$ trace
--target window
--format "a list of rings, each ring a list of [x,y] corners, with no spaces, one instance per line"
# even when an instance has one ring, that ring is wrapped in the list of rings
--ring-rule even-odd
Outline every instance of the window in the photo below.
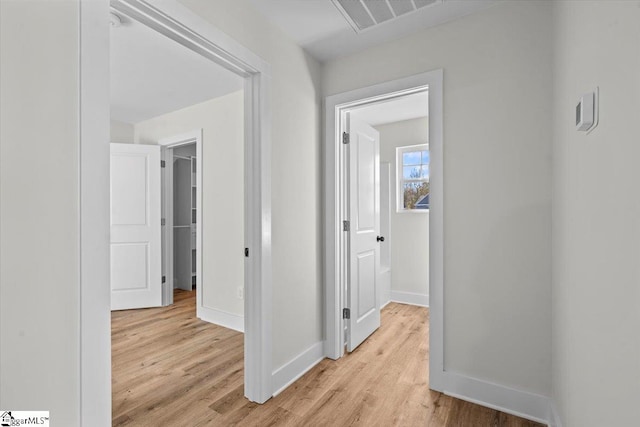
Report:
[[[417,145],[397,148],[396,153],[397,175],[397,212],[407,211],[422,212],[428,212],[429,206],[429,194],[430,190],[429,181],[429,162],[430,158],[427,144]]]

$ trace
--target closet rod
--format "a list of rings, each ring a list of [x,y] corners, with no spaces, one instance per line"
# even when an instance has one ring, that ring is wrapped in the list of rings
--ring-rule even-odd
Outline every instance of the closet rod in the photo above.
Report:
[[[189,157],[185,157],[181,156],[176,155],[172,156],[176,159],[189,160],[190,162],[191,158]]]

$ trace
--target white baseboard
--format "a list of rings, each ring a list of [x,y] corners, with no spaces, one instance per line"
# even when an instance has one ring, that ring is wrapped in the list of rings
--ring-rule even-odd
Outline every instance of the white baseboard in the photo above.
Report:
[[[420,294],[409,292],[397,291],[391,290],[391,301],[401,303],[427,307],[429,306],[429,294]]]
[[[274,391],[272,396],[276,396],[325,358],[324,351],[324,344],[322,341],[313,345],[285,364],[273,372],[272,381]]]
[[[444,371],[444,394],[461,399],[523,418],[545,424],[548,424],[550,402],[549,398],[536,394],[513,389],[503,386],[468,377],[460,374]]]
[[[240,332],[244,332],[244,317],[242,316],[206,307],[197,307],[197,317],[202,320]]]
[[[562,423],[555,404],[552,400],[550,403],[549,413],[550,411],[549,420],[549,427],[562,427]]]
[[[389,300],[387,301],[381,305],[380,309],[382,310],[385,307],[391,302],[393,301]]]

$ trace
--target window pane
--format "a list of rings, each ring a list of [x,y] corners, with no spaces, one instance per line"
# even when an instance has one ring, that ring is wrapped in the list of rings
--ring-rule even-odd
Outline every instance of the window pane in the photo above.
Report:
[[[425,179],[429,179],[429,165],[427,164],[422,166],[421,167],[421,173],[420,177]]]
[[[419,166],[406,166],[404,167],[403,168],[403,179],[417,179],[421,178],[421,167]]]
[[[403,165],[420,165],[421,163],[421,155],[420,151],[416,151],[412,152],[407,152],[403,153]]]
[[[425,164],[429,164],[430,160],[430,156],[429,151],[422,151],[422,163]]]
[[[422,183],[403,183],[403,195],[404,209],[416,209],[416,203],[429,193],[429,182],[424,182]]]

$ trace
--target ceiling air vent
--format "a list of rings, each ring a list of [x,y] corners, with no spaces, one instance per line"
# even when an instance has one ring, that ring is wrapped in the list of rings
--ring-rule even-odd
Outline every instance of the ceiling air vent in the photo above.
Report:
[[[348,22],[357,33],[362,32],[384,22],[392,21],[400,17],[417,11],[422,8],[442,2],[444,0],[332,0],[335,5],[340,11]]]

